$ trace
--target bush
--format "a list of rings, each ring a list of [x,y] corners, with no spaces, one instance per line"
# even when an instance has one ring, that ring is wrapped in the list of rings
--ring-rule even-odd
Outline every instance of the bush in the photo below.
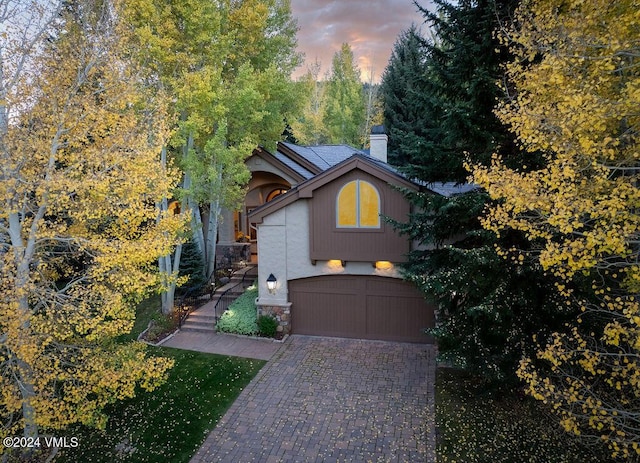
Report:
[[[257,287],[251,287],[233,302],[220,318],[217,324],[218,331],[246,335],[253,335],[258,333],[257,316],[257,312],[255,300],[258,295],[258,291]]]
[[[278,321],[272,316],[264,315],[258,316],[257,323],[258,329],[260,334],[265,337],[269,337],[273,338],[276,334],[278,325]]]

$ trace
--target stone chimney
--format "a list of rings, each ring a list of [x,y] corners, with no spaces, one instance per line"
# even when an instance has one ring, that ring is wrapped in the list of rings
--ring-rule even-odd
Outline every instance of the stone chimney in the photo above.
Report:
[[[387,147],[388,137],[385,133],[385,129],[383,125],[376,125],[371,128],[370,141],[370,155],[373,157],[386,163],[387,161]]]

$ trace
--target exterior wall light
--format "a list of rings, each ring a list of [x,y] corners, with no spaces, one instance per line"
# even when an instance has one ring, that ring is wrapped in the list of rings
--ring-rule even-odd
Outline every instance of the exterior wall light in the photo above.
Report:
[[[276,287],[277,283],[277,280],[275,276],[271,273],[268,277],[266,281],[266,285],[268,290],[270,294],[275,294]]]
[[[393,268],[394,266],[391,262],[387,261],[376,261],[373,265],[376,269],[381,270],[388,270]]]

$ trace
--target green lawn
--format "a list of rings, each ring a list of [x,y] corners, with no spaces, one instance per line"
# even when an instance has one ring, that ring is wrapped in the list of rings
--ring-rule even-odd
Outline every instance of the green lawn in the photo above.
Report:
[[[154,348],[154,353],[176,359],[167,383],[150,393],[141,393],[136,397],[113,406],[109,411],[110,418],[105,432],[83,427],[66,431],[65,435],[79,437],[80,444],[77,448],[62,454],[57,461],[87,463],[123,461],[132,462],[188,462],[191,457],[217,422],[243,389],[266,362],[261,361],[165,348]],[[122,448],[136,449],[133,453],[129,453]]]
[[[79,447],[61,452],[56,462],[98,463],[103,462],[146,462],[171,463],[188,462],[208,434],[244,388],[266,362],[262,361],[187,351],[177,349],[149,347],[149,354],[174,358],[175,363],[166,383],[151,393],[141,392],[134,398],[114,405],[107,410],[109,421],[105,431],[81,427],[65,430],[64,436],[79,437]],[[149,320],[158,310],[159,299],[151,299],[138,306],[138,318],[130,336],[123,337],[123,341],[134,339],[145,328]]]
[[[611,463],[605,448],[593,449],[574,439],[556,425],[556,420],[546,415],[536,402],[526,397],[509,394],[488,393],[470,377],[458,371],[447,368],[438,368],[436,385],[437,463]]]
[[[160,314],[161,300],[159,295],[154,295],[143,301],[137,306],[136,313],[136,317],[133,328],[129,334],[121,336],[120,340],[124,342],[137,339],[138,335],[147,328],[151,319]]]

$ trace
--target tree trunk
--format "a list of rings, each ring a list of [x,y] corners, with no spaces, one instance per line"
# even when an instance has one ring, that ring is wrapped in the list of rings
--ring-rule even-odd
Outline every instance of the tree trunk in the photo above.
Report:
[[[199,206],[190,196],[188,199],[188,206],[192,213],[192,217],[191,226],[193,235],[193,239],[196,246],[200,252],[202,256],[204,261],[206,262],[205,257],[206,255],[205,242],[202,219]]]
[[[218,226],[218,222],[221,211],[220,200],[218,199],[210,202],[209,222],[208,226],[206,242],[207,247],[206,268],[206,275],[208,280],[211,281],[214,275],[216,259],[216,247]]]
[[[24,422],[23,436],[27,438],[37,438],[39,431],[36,422],[36,411],[32,404],[32,400],[36,397],[32,378],[24,372],[30,372],[31,370],[30,366],[21,360],[17,360],[17,364],[21,371],[20,376],[19,387],[22,398],[22,410]]]
[[[27,332],[30,328],[30,310],[27,289],[29,278],[29,265],[31,261],[34,247],[34,236],[33,231],[26,246],[21,234],[21,225],[19,213],[9,213],[9,227],[8,231],[14,252],[14,260],[16,268],[15,283],[16,293],[20,295],[18,299],[18,309],[24,318],[20,327]],[[19,378],[18,384],[22,400],[22,408],[24,423],[23,433],[26,438],[34,438],[38,436],[38,427],[36,423],[36,411],[31,402],[36,395],[33,385],[32,370],[31,366],[20,358],[16,358],[17,369],[15,373]],[[42,214],[39,211],[35,218],[37,221]]]
[[[162,313],[169,314],[175,310],[175,295],[182,251],[182,242],[175,247],[172,260],[171,255],[163,256],[160,260],[164,259],[164,264],[160,264],[161,269],[164,267],[166,282],[166,289],[162,294],[161,298],[162,304]],[[190,214],[193,212],[188,208],[192,202],[189,196],[186,194],[181,203],[181,214]],[[182,190],[188,192],[191,187],[191,176],[189,172],[185,172],[183,181]],[[187,140],[187,144],[183,148],[183,156],[186,156],[192,148],[194,141],[192,132],[190,133]],[[166,147],[162,148],[162,160],[163,166],[166,166]],[[168,202],[165,197],[163,201],[163,205],[168,211]],[[192,215],[191,223],[194,220]]]

